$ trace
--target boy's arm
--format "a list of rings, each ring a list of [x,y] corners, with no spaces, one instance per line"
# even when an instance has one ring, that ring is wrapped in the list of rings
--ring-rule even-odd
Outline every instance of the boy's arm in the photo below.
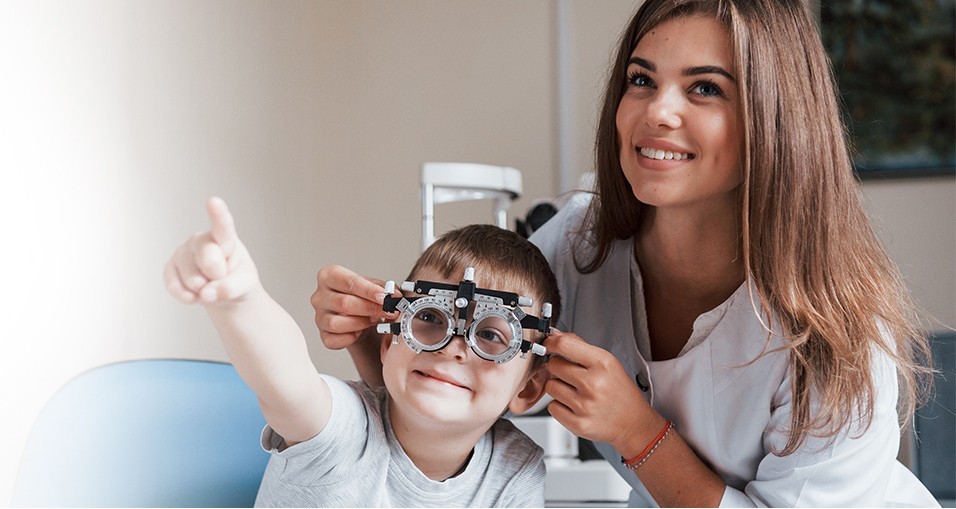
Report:
[[[331,411],[330,393],[326,383],[319,375],[309,357],[304,336],[294,320],[261,288],[239,302],[206,306],[207,310],[223,341],[227,354],[242,378],[257,395],[263,414],[271,427],[284,439],[287,446],[310,439],[320,432],[328,422]]]
[[[304,337],[294,320],[263,289],[251,257],[237,236],[232,217],[223,201],[212,197],[207,206],[212,226],[210,231],[195,234],[177,250],[167,264],[164,276],[167,288],[174,297],[186,303],[201,303],[207,310],[223,341],[227,354],[240,375],[257,395],[263,413],[270,425],[290,445],[309,439],[321,431],[327,423],[331,412],[330,390],[316,371],[309,358]]]

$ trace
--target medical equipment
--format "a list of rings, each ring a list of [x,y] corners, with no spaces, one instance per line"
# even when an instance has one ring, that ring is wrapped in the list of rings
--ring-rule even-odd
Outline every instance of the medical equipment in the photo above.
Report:
[[[542,356],[546,354],[545,346],[526,340],[522,329],[533,329],[545,334],[550,333],[551,303],[542,304],[542,318],[527,314],[520,308],[532,306],[532,299],[515,293],[478,288],[474,281],[474,267],[467,267],[461,282],[457,285],[420,280],[415,282],[405,281],[401,287],[403,291],[416,293],[421,296],[391,297],[395,289],[395,281],[386,281],[386,295],[382,310],[389,312],[402,312],[398,322],[378,324],[377,331],[382,334],[392,334],[395,345],[401,335],[408,347],[417,353],[438,351],[448,345],[454,337],[461,337],[480,358],[500,364],[510,360],[520,352],[524,359],[528,352]],[[470,313],[471,317],[470,327],[467,320]]]
[[[494,222],[499,227],[508,229],[507,211],[514,200],[521,196],[523,189],[521,172],[515,168],[471,163],[442,163],[431,162],[423,164],[421,172],[422,222],[422,251],[436,240],[435,229],[435,205],[440,204],[473,200],[490,199],[494,204],[492,214]]]

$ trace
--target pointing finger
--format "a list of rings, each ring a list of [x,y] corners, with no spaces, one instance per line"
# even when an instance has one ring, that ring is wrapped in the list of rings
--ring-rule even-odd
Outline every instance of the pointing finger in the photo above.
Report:
[[[207,203],[207,210],[211,224],[211,233],[213,240],[221,246],[224,255],[228,258],[233,252],[236,246],[238,237],[236,232],[233,218],[225,202],[220,197],[211,197]]]

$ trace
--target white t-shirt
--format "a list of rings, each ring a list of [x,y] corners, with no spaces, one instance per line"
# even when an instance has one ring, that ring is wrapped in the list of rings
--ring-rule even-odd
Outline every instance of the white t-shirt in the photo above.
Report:
[[[577,195],[530,238],[544,253],[555,273],[562,296],[562,314],[557,329],[576,333],[590,343],[612,352],[646,391],[642,394],[657,411],[675,423],[676,429],[693,450],[728,484],[720,506],[804,506],[827,507],[870,506],[939,506],[915,476],[896,460],[900,434],[896,412],[897,382],[895,368],[886,355],[878,354],[875,369],[877,393],[872,424],[861,436],[859,429],[844,432],[833,441],[811,437],[793,454],[779,457],[772,452],[784,449],[791,416],[791,389],[788,350],[772,351],[784,345],[782,338],[769,336],[755,311],[761,307],[755,291],[752,296],[745,283],[720,306],[697,317],[688,343],[675,359],[648,362],[638,346],[649,344],[641,278],[631,239],[616,241],[603,265],[593,274],[579,274],[571,254],[571,238],[580,228],[589,200],[588,195]],[[619,453],[606,443],[595,443],[598,450],[633,487],[630,506],[657,506],[639,478],[620,464]]]
[[[444,481],[429,480],[410,460],[393,434],[388,415],[387,392],[384,387],[371,388],[363,382],[346,382],[323,375],[332,395],[333,412],[327,426],[312,439],[278,451],[283,439],[267,425],[262,434],[262,448],[272,453],[256,499],[256,507],[543,507],[545,470],[542,449],[507,420],[501,418],[479,439],[465,469],[459,474]]]

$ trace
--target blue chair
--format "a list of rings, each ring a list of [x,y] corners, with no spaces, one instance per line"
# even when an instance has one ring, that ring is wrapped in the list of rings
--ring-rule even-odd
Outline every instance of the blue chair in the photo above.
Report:
[[[25,449],[14,491],[13,506],[103,507],[252,507],[269,455],[259,447],[259,437],[265,422],[254,393],[247,387],[230,364],[183,360],[145,360],[117,363],[96,368],[69,381],[44,408],[32,430]]]

